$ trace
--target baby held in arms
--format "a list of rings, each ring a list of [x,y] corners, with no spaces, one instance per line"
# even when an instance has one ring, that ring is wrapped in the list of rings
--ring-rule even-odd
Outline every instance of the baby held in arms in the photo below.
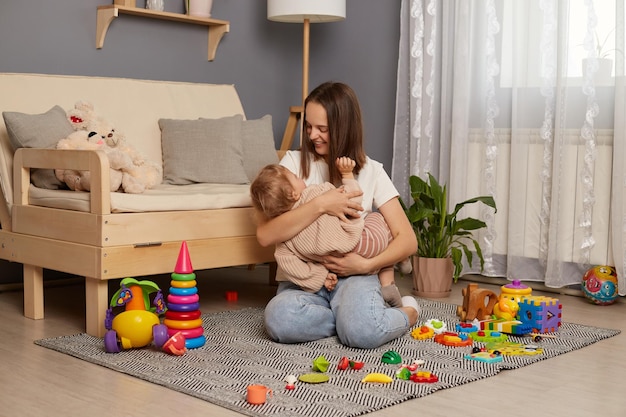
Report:
[[[324,267],[324,256],[343,254],[354,252],[366,258],[374,257],[383,251],[392,239],[391,231],[380,213],[374,212],[366,215],[345,221],[335,216],[324,214],[294,237],[277,245],[275,252],[275,258],[287,279],[309,292],[318,292],[324,287],[329,292],[334,290],[338,276]],[[305,203],[331,189],[336,187],[328,182],[317,185],[306,186],[305,182],[285,167],[274,163],[265,167],[260,171],[250,188],[252,202],[256,212],[270,219],[276,217]],[[395,283],[393,265],[380,270],[378,274],[384,301],[392,307],[402,307],[401,295]],[[347,192],[361,190],[353,172],[356,163],[348,157],[341,157],[336,159],[336,165],[341,174],[342,186]],[[403,273],[409,273],[411,269],[410,259],[406,259],[398,265]],[[355,197],[358,203],[362,197]]]

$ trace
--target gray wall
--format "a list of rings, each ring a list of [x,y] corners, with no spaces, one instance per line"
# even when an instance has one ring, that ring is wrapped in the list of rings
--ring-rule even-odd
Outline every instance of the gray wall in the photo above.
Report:
[[[214,0],[213,17],[230,21],[230,32],[224,35],[213,62],[207,61],[207,31],[205,27],[125,15],[116,18],[110,26],[102,50],[95,49],[96,6],[104,4],[111,4],[113,0],[2,0],[0,4],[0,72],[21,72],[122,77],[165,80],[235,84],[248,118],[256,118],[268,114],[273,116],[276,142],[280,144],[290,105],[298,105],[301,99],[302,53],[302,25],[271,22],[266,19],[266,0]],[[391,162],[399,29],[400,0],[347,0],[347,19],[342,22],[311,25],[310,59],[310,89],[327,80],[343,81],[351,85],[357,92],[363,108],[366,132],[366,149],[369,156],[384,163],[389,173]],[[165,0],[166,11],[184,12],[183,0]],[[137,0],[138,7],[145,6],[145,0]]]
[[[123,15],[111,22],[102,50],[95,49],[96,7],[114,1],[98,0],[0,0],[0,72],[15,72],[102,76],[181,81],[235,84],[248,118],[257,118],[270,113],[273,118],[276,143],[280,143],[288,115],[289,106],[300,104],[302,68],[302,25],[270,22],[266,19],[266,0],[214,0],[213,17],[230,21],[230,32],[224,35],[213,62],[207,61],[207,29],[201,26]],[[400,0],[347,0],[347,19],[342,22],[311,25],[310,59],[310,89],[327,80],[344,81],[356,90],[362,104],[366,134],[366,149],[369,156],[383,163],[390,173],[391,162],[399,31]],[[21,282],[21,271],[18,265],[0,261],[0,282]],[[166,11],[184,12],[183,0],[165,0]],[[137,6],[143,7],[146,0],[137,0]]]

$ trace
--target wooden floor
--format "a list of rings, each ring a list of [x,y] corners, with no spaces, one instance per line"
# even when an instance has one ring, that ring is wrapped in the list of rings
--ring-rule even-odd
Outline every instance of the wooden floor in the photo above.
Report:
[[[159,417],[241,416],[236,413],[201,400],[34,345],[33,341],[41,338],[72,334],[84,331],[84,287],[80,282],[62,286],[48,286],[45,291],[46,303],[46,320],[33,321],[22,316],[22,292],[18,290],[0,293],[0,417],[142,416]],[[535,415],[550,416],[609,416],[622,417],[626,415],[626,333],[585,348],[514,371],[505,371],[497,376],[452,389],[444,390],[424,398],[406,402],[368,415],[374,417],[393,417],[414,415],[429,416],[509,417]],[[264,305],[276,291],[267,284],[267,267],[261,266],[252,272],[243,267],[198,272],[198,286],[203,312],[217,311]],[[583,297],[549,294],[562,300],[564,321],[626,330],[626,299],[605,307],[591,305]],[[468,283],[460,280],[454,287],[452,296],[446,301],[461,304],[461,291]],[[410,293],[411,283],[409,278],[397,278],[403,295]],[[169,286],[169,275],[151,278],[166,290]],[[225,300],[225,291],[238,291],[238,302],[232,303]],[[499,285],[479,284],[499,293]]]

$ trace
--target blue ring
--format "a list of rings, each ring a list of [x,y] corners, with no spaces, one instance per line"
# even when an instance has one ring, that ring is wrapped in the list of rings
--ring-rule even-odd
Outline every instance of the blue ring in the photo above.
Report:
[[[168,303],[167,305],[168,309],[175,311],[184,312],[196,310],[198,310],[200,306],[198,301],[194,303],[183,304],[173,303]]]
[[[183,296],[192,295],[197,293],[198,291],[197,287],[184,288],[180,288],[172,287],[169,289],[169,293],[174,295]]]
[[[204,335],[194,338],[190,338],[185,340],[185,346],[187,349],[191,349],[198,348],[202,346],[206,343],[206,339]]]

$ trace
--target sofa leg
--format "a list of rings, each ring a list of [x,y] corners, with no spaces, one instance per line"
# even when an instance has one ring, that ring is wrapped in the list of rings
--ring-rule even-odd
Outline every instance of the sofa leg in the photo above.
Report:
[[[97,337],[103,337],[106,330],[104,324],[105,317],[109,302],[108,297],[108,282],[109,281],[86,277],[85,282],[86,310],[86,330],[87,334]]]
[[[24,316],[31,319],[44,319],[44,299],[43,276],[43,268],[31,265],[23,264],[23,271],[24,295]]]

